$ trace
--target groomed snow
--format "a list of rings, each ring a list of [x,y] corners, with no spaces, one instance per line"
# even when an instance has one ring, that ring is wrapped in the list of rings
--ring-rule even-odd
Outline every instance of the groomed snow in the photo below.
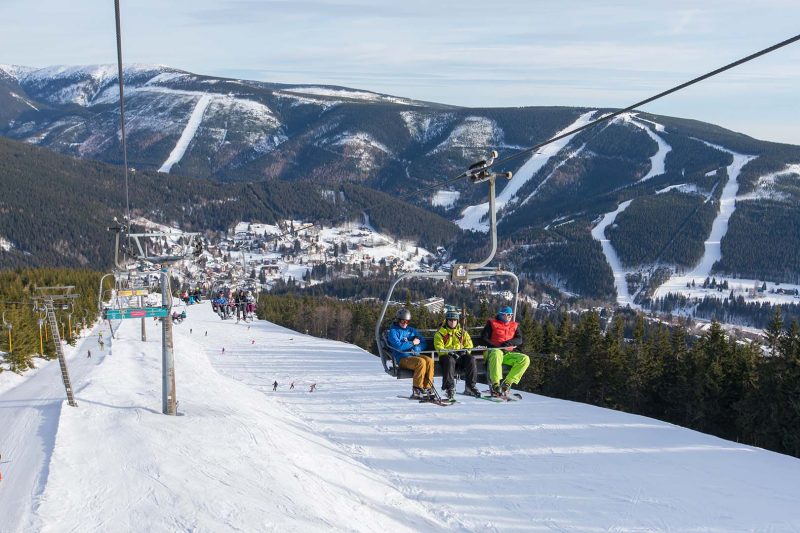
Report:
[[[182,159],[190,143],[194,137],[199,127],[206,109],[213,99],[213,95],[204,94],[199,99],[178,141],[166,160],[159,169],[159,172],[169,173],[172,167]]]
[[[710,234],[704,243],[704,254],[692,270],[684,274],[674,274],[654,292],[654,298],[664,297],[669,293],[682,293],[687,291],[687,284],[702,285],[705,279],[711,276],[711,271],[714,264],[721,259],[721,241],[727,232],[729,220],[736,207],[736,198],[739,186],[738,177],[744,165],[756,157],[737,153],[717,145],[702,141],[709,146],[732,155],[734,160],[727,168],[728,179],[721,194],[719,211],[713,222]],[[721,277],[716,278],[721,281]]]
[[[597,225],[592,229],[591,234],[594,239],[600,242],[604,254],[607,262],[613,271],[614,283],[617,293],[617,304],[623,307],[628,306],[632,308],[638,308],[629,292],[626,277],[627,272],[624,268],[618,255],[609,240],[605,235],[605,230],[609,225],[613,224],[617,216],[629,206],[632,200],[629,200],[621,203],[615,211],[606,213]]]
[[[651,165],[650,169],[646,175],[642,177],[639,181],[646,181],[665,172],[665,158],[672,148],[665,140],[658,135],[654,133],[646,126],[637,120],[635,120],[631,114],[625,114],[621,116],[625,121],[643,130],[651,139],[657,143],[658,149],[656,153],[650,159]],[[657,131],[664,131],[663,125],[648,121],[649,123],[653,124]]]
[[[0,395],[0,447],[3,455],[0,506],[4,532],[59,531],[505,531],[715,531],[794,531],[800,528],[800,460],[731,442],[643,417],[527,394],[520,403],[500,404],[459,396],[459,404],[445,408],[399,399],[411,386],[384,374],[378,359],[353,346],[302,335],[265,322],[246,324],[219,320],[207,304],[187,307],[188,319],[174,328],[178,417],[160,415],[160,336],[154,322],[148,321],[148,342],[139,341],[139,320],[124,321],[107,355],[96,352],[96,333],[83,340],[68,358],[79,407],[65,406],[56,362],[51,363]]]

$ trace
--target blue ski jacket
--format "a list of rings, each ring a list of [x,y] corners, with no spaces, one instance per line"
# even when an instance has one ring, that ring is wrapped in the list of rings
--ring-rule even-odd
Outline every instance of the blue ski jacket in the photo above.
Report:
[[[410,326],[403,328],[395,323],[389,330],[387,336],[387,341],[392,350],[395,360],[399,360],[405,357],[418,355],[426,346],[425,338],[419,334],[417,330]],[[420,343],[415,346],[412,342],[414,338],[420,338]]]

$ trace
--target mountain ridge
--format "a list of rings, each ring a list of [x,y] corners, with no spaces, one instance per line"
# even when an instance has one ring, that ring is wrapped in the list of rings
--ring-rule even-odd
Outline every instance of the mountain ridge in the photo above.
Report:
[[[594,119],[610,110],[574,107],[472,108],[427,103],[358,89],[308,84],[278,84],[199,75],[161,65],[126,66],[126,98],[129,164],[143,171],[168,170],[175,174],[227,182],[315,182],[326,186],[352,182],[396,196],[410,195],[410,203],[456,222],[485,202],[485,189],[462,181],[428,194],[413,196],[415,190],[435,187],[499,147],[502,159],[548,139],[592,110]],[[661,205],[676,196],[657,197],[657,192],[670,187],[689,197],[692,190],[718,194],[728,179],[723,152],[703,144],[708,142],[738,153],[754,155],[737,176],[741,193],[735,200],[745,208],[769,198],[778,208],[766,214],[768,226],[785,220],[794,202],[800,201],[793,165],[800,163],[800,147],[764,141],[698,121],[634,112],[581,132],[552,152],[528,155],[501,169],[516,172],[524,182],[498,183],[498,197],[505,198],[499,216],[503,258],[528,276],[562,280],[566,289],[588,296],[609,297],[610,268],[598,263],[602,248],[589,234],[601,218],[627,200],[635,202],[631,212],[636,213],[637,198],[648,196],[659,205],[647,223],[664,227],[669,208]],[[76,157],[121,163],[115,70],[109,66],[61,67],[31,70],[16,66],[17,78],[0,80],[0,126],[0,134]],[[719,273],[747,277],[769,275],[774,281],[797,282],[791,272],[800,272],[800,259],[779,251],[800,246],[793,230],[773,241],[751,238],[744,229],[755,216],[753,209],[740,209],[730,218],[733,240],[722,241],[730,260],[719,262]],[[680,249],[700,250],[705,236],[701,232],[684,232],[667,237]],[[587,265],[565,265],[540,245],[565,247],[564,254],[586,258]],[[486,224],[479,214],[461,228],[485,230]],[[787,264],[772,270],[763,258],[784,256]],[[556,225],[576,224],[576,231],[556,231]],[[623,249],[643,248],[643,242],[623,242]],[[709,196],[710,210],[718,211],[718,198]],[[641,222],[627,215],[620,222],[634,225]],[[647,271],[659,265],[643,264],[636,269]],[[632,231],[616,233],[617,243],[622,235],[637,235]]]

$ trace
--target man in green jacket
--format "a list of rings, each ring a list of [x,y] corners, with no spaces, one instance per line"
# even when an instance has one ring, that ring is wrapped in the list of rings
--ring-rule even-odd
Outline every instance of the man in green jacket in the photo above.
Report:
[[[464,374],[465,386],[464,394],[476,396],[481,395],[476,386],[477,372],[476,362],[470,351],[473,346],[472,340],[468,332],[463,329],[459,323],[460,315],[458,311],[451,310],[446,313],[445,322],[434,335],[434,349],[438,352],[440,365],[442,373],[442,387],[448,399],[453,399],[455,391],[454,375],[457,367]]]

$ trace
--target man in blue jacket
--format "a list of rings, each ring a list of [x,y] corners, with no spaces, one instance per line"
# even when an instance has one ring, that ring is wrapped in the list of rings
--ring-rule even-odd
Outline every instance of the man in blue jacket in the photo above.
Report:
[[[387,341],[392,350],[395,361],[400,368],[408,369],[413,371],[412,397],[421,398],[433,395],[431,388],[433,384],[434,366],[432,357],[421,355],[421,351],[425,350],[425,339],[419,334],[417,330],[409,325],[411,313],[405,308],[398,310],[394,321],[387,335]]]

